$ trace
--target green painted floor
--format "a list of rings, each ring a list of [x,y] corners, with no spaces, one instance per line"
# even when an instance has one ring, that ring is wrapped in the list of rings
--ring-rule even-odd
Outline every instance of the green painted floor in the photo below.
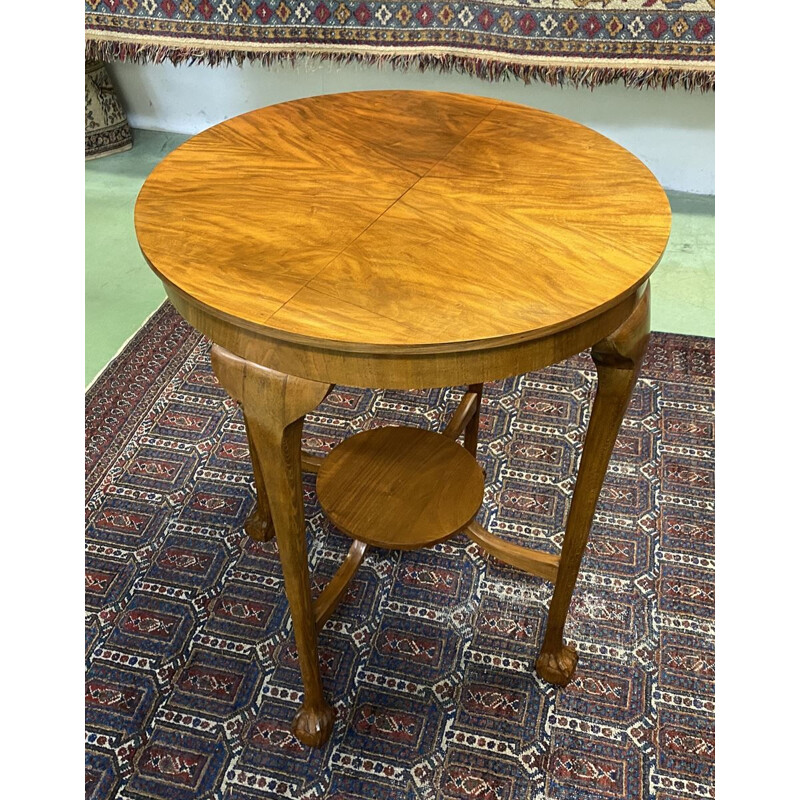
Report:
[[[138,191],[148,174],[161,159],[188,137],[178,134],[135,130],[133,148],[126,152],[86,162],[85,373],[87,387],[166,297],[161,284],[146,264],[137,247],[133,226],[133,208]],[[673,211],[673,227],[666,253],[652,278],[652,330],[708,336],[714,336],[714,198],[680,193],[668,193]]]

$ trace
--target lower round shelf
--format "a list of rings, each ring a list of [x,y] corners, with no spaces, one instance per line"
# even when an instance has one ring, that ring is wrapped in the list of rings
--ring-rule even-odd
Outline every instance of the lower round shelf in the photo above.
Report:
[[[430,431],[407,427],[390,426],[377,428],[354,435],[337,446],[322,462],[317,477],[317,493],[322,508],[333,523],[346,534],[374,546],[395,549],[417,549],[446,539],[463,529],[473,518],[481,506],[484,488],[483,472],[473,456],[450,438]]]

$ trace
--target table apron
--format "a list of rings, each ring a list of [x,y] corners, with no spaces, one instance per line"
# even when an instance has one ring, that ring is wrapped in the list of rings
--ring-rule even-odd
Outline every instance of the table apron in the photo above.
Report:
[[[552,365],[588,348],[613,333],[630,315],[647,282],[616,304],[592,318],[565,329],[540,338],[491,348],[427,353],[364,353],[315,347],[268,336],[219,317],[194,302],[179,290],[165,282],[168,297],[181,315],[193,326],[217,344],[239,357],[285,374],[320,382],[364,388],[405,389],[436,388],[480,383],[507,378]]]

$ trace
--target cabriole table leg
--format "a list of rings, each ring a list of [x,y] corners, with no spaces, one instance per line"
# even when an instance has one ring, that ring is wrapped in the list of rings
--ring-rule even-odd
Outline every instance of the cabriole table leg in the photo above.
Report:
[[[212,350],[212,364],[219,380],[233,398],[242,404],[253,454],[253,467],[260,473],[259,491],[266,487],[282,567],[304,687],[304,701],[293,722],[293,732],[302,743],[311,746],[321,746],[329,739],[332,730],[334,711],[324,698],[318,660],[316,619],[310,589],[301,475],[301,436],[304,415],[315,408],[331,390],[330,385],[285,375],[239,358],[215,345]]]
[[[598,387],[585,440],[577,481],[570,508],[554,591],[549,610],[544,643],[536,664],[536,671],[545,681],[564,686],[571,680],[577,661],[576,651],[563,642],[564,625],[592,522],[596,506],[619,429],[630,399],[649,338],[650,289],[648,285],[631,315],[616,331],[593,347],[592,354],[598,373]]]
[[[468,385],[468,392],[475,393],[477,397],[475,413],[470,420],[465,429],[464,436],[464,447],[473,457],[477,457],[477,448],[480,425],[480,410],[483,388],[483,383]]]
[[[246,532],[253,540],[261,542],[268,541],[274,537],[275,532],[262,470],[258,461],[257,449],[254,443],[251,431],[251,424],[248,420],[247,414],[243,412],[251,461],[253,468],[256,487],[256,505],[254,509],[245,521],[244,526]]]

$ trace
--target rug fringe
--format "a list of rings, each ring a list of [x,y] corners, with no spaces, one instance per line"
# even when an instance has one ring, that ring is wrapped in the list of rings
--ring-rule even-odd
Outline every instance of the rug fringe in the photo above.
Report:
[[[86,40],[86,59],[108,62],[114,60],[141,63],[204,64],[212,66],[259,62],[266,66],[287,62],[293,65],[306,58],[343,64],[354,63],[390,67],[404,71],[416,68],[422,71],[437,70],[441,73],[453,71],[491,81],[519,79],[528,84],[536,80],[555,86],[570,85],[589,88],[619,82],[630,88],[662,88],[683,87],[686,91],[715,91],[715,72],[677,67],[652,67],[642,68],[562,66],[510,63],[503,61],[450,54],[390,53],[382,54],[354,51],[346,52],[310,50],[305,52],[275,50],[263,51],[236,51],[108,41]]]

